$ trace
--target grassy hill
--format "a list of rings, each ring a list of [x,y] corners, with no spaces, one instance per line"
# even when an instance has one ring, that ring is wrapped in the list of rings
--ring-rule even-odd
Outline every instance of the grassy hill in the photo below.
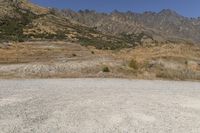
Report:
[[[20,41],[18,42],[33,40],[31,41],[38,40],[60,40],[80,43],[85,46],[89,45],[94,46],[100,49],[114,49],[127,47],[131,47],[135,46],[135,42],[132,40],[127,40],[127,38],[120,37],[104,34],[98,31],[94,28],[84,26],[75,22],[72,22],[66,18],[58,14],[53,10],[40,7],[26,1],[15,1],[11,0],[9,1],[1,3],[1,10],[6,10],[1,14],[0,27],[0,41]]]

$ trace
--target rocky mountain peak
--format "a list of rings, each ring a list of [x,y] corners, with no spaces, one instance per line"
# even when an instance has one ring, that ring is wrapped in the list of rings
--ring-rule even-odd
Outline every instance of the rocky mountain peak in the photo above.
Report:
[[[182,16],[177,13],[177,12],[170,9],[164,9],[162,10],[157,14],[161,15],[174,16]]]
[[[123,33],[133,34],[144,33],[148,33],[148,36],[150,36],[154,38],[159,38],[159,40],[167,40],[165,41],[174,40],[189,40],[195,42],[200,42],[200,30],[199,26],[200,22],[200,19],[191,19],[183,16],[179,14],[175,11],[168,9],[163,9],[162,11],[158,12],[159,13],[149,11],[142,13],[136,13],[131,11],[125,12],[121,12],[117,10],[115,10],[109,14],[104,14],[96,12],[94,13],[96,14],[88,13],[83,15],[82,13],[77,13],[72,16],[69,12],[65,13],[61,12],[64,16],[69,17],[69,18],[84,24],[88,26],[95,27],[100,31],[104,32],[105,33],[116,34],[120,35]]]

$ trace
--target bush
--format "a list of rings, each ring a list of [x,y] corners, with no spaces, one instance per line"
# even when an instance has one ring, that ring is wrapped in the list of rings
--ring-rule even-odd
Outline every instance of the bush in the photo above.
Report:
[[[185,64],[186,65],[188,65],[188,61],[186,59]]]
[[[129,63],[129,67],[134,69],[138,69],[138,64],[136,60],[132,59]]]
[[[102,71],[105,72],[110,72],[109,68],[106,66],[107,67],[103,67]]]
[[[78,56],[77,55],[73,53],[72,56],[74,57]]]
[[[91,51],[91,54],[95,54],[95,52],[93,51]]]
[[[28,11],[24,12],[21,10],[17,8],[15,8],[15,12],[19,17],[14,17],[12,18],[8,17],[2,18],[1,22],[0,23],[0,40],[7,41],[15,41],[22,42],[26,40],[27,38],[27,36],[23,34],[23,28],[29,24],[29,22],[30,24],[35,17],[36,19],[36,15],[31,12]]]

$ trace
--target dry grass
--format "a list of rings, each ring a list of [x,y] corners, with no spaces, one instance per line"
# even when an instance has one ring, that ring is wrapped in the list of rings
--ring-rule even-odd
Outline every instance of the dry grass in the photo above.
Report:
[[[176,45],[168,44],[159,46],[147,47],[137,47],[134,49],[122,49],[121,51],[103,50],[98,50],[93,47],[84,47],[80,45],[72,43],[60,42],[26,42],[24,43],[12,44],[12,45],[5,47],[5,45],[0,48],[1,56],[0,61],[1,65],[20,64],[25,63],[25,65],[13,71],[8,70],[7,72],[2,71],[0,77],[20,77],[18,76],[23,70],[24,77],[41,78],[66,77],[124,77],[129,78],[160,79],[191,80],[200,80],[200,75],[199,77],[200,69],[200,48],[196,46],[188,45]],[[108,66],[110,73],[102,73],[103,66]],[[53,73],[48,72],[53,70]]]
[[[173,58],[184,59],[188,59],[199,60],[200,58],[200,47],[195,46],[191,45],[181,44],[178,45],[174,44],[168,44],[164,45],[160,45],[152,47],[144,47],[140,46],[132,50],[128,49],[122,50],[121,51],[118,55],[123,58],[130,59],[134,57],[137,61],[142,62],[146,61],[144,60],[149,60],[159,58]]]
[[[41,7],[30,2],[26,1],[27,2],[22,2],[20,6],[24,9],[30,10],[34,13],[38,15],[46,14],[50,12],[49,11],[47,8]]]
[[[0,63],[7,64],[20,63],[39,62],[59,61],[59,60],[75,57],[79,57],[94,56],[90,51],[90,50],[77,44],[68,43],[62,42],[33,42],[35,43],[29,42],[31,43],[21,43],[13,44],[13,45],[2,48],[0,48],[1,57],[0,58]],[[72,56],[75,55],[77,56]]]
[[[164,44],[166,45],[161,45],[149,47],[145,47],[141,46],[137,47],[134,49],[126,49],[122,50],[116,54],[116,58],[121,59],[127,62],[129,66],[130,62],[130,60],[134,59],[134,62],[136,62],[139,64],[137,73],[141,77],[146,78],[145,74],[148,73],[147,75],[156,75],[151,77],[152,78],[176,79],[184,80],[189,79],[195,79],[199,80],[200,64],[200,47],[192,45],[182,44],[178,45],[172,44]],[[131,63],[131,64],[135,64],[136,63]]]
[[[189,69],[181,70],[166,69],[161,71],[158,70],[156,74],[157,77],[160,78],[168,79],[177,80],[200,80],[200,72],[195,72]]]

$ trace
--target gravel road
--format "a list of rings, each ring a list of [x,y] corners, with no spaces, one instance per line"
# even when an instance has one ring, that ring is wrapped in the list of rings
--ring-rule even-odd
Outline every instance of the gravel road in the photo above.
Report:
[[[134,80],[122,79],[42,79],[40,80],[0,80],[0,133],[200,133],[200,83],[196,82],[159,81]]]

